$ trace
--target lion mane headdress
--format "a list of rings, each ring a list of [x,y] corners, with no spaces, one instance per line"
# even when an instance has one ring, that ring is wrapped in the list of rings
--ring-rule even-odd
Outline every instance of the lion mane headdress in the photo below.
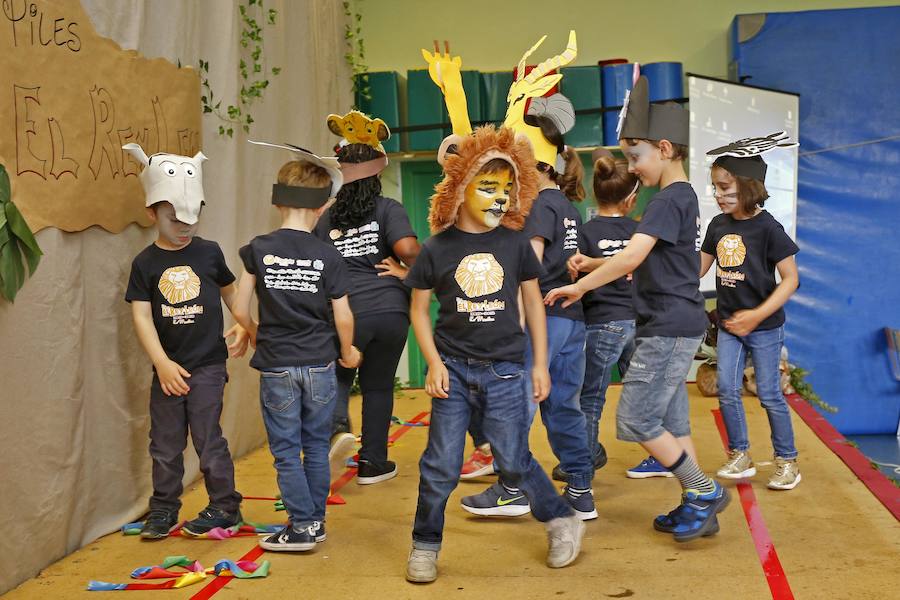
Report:
[[[524,74],[526,58],[542,43],[544,37],[521,58],[517,79],[513,82],[508,95],[509,106],[504,124],[499,128],[489,125],[472,130],[461,76],[461,57],[451,57],[448,43],[442,55],[436,40],[434,53],[422,50],[432,80],[442,91],[454,132],[442,142],[436,157],[444,170],[444,178],[435,188],[429,211],[429,222],[432,235],[444,231],[456,222],[459,209],[463,202],[465,188],[482,167],[493,159],[501,159],[510,164],[514,178],[509,207],[499,224],[511,229],[521,230],[539,190],[539,179],[535,156],[551,164],[555,163],[557,149],[544,138],[539,128],[525,123],[525,99],[538,99],[556,85],[563,76],[549,72],[574,60],[577,51],[574,30],[569,37],[569,44],[564,52],[540,64],[528,76]],[[557,114],[572,108],[567,99],[551,97],[555,102],[541,99],[529,114],[546,114],[563,130],[569,130],[575,119]]]
[[[444,179],[436,185],[429,212],[429,222],[431,233],[436,234],[446,230],[456,222],[460,207],[464,201],[465,188],[482,167],[493,159],[501,159],[510,164],[514,178],[513,188],[510,197],[510,207],[499,223],[508,228],[518,230],[523,228],[525,219],[538,192],[538,174],[531,146],[527,139],[508,128],[496,129],[492,124],[477,128],[469,136],[455,136],[454,143],[442,157]]]

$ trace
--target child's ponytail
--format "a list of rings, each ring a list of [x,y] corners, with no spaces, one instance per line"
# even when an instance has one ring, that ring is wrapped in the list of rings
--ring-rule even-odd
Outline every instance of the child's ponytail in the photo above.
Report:
[[[577,154],[573,149],[567,147],[561,155],[565,161],[565,170],[562,174],[556,173],[556,182],[565,196],[571,201],[582,201],[585,197],[586,193],[582,183],[584,172],[583,164]]]
[[[553,182],[557,184],[565,196],[571,201],[582,201],[586,194],[582,181],[584,174],[584,169],[580,159],[574,150],[565,146],[564,139],[554,123],[550,118],[542,115],[531,115],[526,118],[526,123],[540,128],[543,135],[550,143],[555,145],[565,162],[564,172],[560,173],[555,170],[555,165],[549,165],[542,162],[538,162],[538,170],[547,174]]]

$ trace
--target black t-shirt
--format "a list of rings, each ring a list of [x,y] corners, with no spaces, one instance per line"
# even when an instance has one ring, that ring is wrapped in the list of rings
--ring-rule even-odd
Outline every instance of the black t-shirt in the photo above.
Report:
[[[768,212],[764,210],[750,219],[738,220],[729,215],[721,214],[713,218],[709,225],[701,250],[716,258],[717,311],[721,319],[727,319],[738,310],[755,308],[769,297],[776,287],[775,272],[777,263],[800,250],[786,233],[780,223]],[[785,322],[784,310],[780,309],[759,324],[758,330],[772,329],[781,326]]]
[[[540,237],[545,240],[542,263],[545,273],[540,279],[540,289],[544,296],[552,289],[571,284],[566,265],[568,260],[578,249],[578,233],[581,226],[581,218],[579,212],[560,190],[552,188],[541,191],[536,199],[526,220],[524,231],[528,238]],[[581,302],[577,302],[564,309],[560,301],[546,308],[548,316],[558,316],[576,320],[584,320]]]
[[[708,322],[705,312],[703,296],[699,291],[700,220],[697,196],[688,182],[675,182],[661,190],[651,198],[636,229],[636,233],[642,233],[658,238],[655,246],[633,275],[634,305],[637,316],[637,336],[698,337],[704,333]]]
[[[152,243],[133,259],[125,301],[150,301],[154,326],[167,357],[189,371],[200,366],[226,362],[228,354],[223,335],[223,317],[220,288],[233,283],[235,278],[226,263],[219,244],[195,236],[186,247],[176,251],[165,250]]]
[[[453,227],[426,240],[416,261],[405,281],[408,286],[417,289],[433,289],[439,303],[439,312],[435,330],[435,344],[440,352],[457,357],[518,362],[523,362],[526,339],[519,320],[518,293],[521,282],[541,277],[542,269],[526,235],[501,226],[482,234],[467,233]]]
[[[637,222],[627,217],[615,217],[597,216],[581,226],[580,235],[580,251],[588,257],[609,259],[623,250],[628,244],[637,227]],[[617,320],[635,320],[632,295],[632,286],[627,276],[624,276],[584,295],[582,299],[586,323],[594,324]]]
[[[312,233],[291,229],[278,229],[268,234],[259,236],[240,249],[239,253],[247,272],[256,276],[256,291],[259,307],[259,323],[256,352],[249,363],[256,369],[290,366],[307,366],[328,364],[337,357],[338,345],[331,310],[330,300],[345,296],[350,291],[350,282],[344,260],[332,246],[319,240]]]
[[[374,214],[361,226],[344,231],[332,227],[328,211],[322,215],[314,231],[318,238],[333,245],[345,259],[352,283],[353,293],[350,298],[351,307],[355,316],[393,312],[408,313],[409,291],[400,280],[392,276],[379,276],[380,271],[374,267],[389,256],[397,259],[392,250],[394,244],[402,238],[417,237],[411,226],[406,212],[400,203],[384,197],[376,197]]]

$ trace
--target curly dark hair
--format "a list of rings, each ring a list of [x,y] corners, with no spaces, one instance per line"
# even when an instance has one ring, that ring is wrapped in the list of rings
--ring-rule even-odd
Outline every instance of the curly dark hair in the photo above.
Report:
[[[378,174],[343,185],[337,195],[335,202],[329,210],[329,216],[333,227],[341,230],[345,230],[362,225],[373,213],[375,206],[375,198],[381,195],[382,187]],[[370,146],[363,144],[348,144],[338,149],[337,156],[340,162],[349,163],[358,163],[379,158],[382,154]]]

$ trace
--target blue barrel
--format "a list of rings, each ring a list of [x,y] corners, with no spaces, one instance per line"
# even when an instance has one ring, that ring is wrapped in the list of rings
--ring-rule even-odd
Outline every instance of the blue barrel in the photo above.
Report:
[[[633,63],[605,65],[602,70],[602,103],[604,107],[621,106],[624,101],[625,93],[633,87],[633,73],[634,67]],[[603,116],[603,134],[604,142],[608,145],[614,145],[618,143],[616,132],[619,111],[604,111]]]
[[[641,74],[647,76],[649,87],[649,98],[651,102],[655,101],[676,99],[683,97],[683,75],[682,62],[658,62],[641,65]]]

